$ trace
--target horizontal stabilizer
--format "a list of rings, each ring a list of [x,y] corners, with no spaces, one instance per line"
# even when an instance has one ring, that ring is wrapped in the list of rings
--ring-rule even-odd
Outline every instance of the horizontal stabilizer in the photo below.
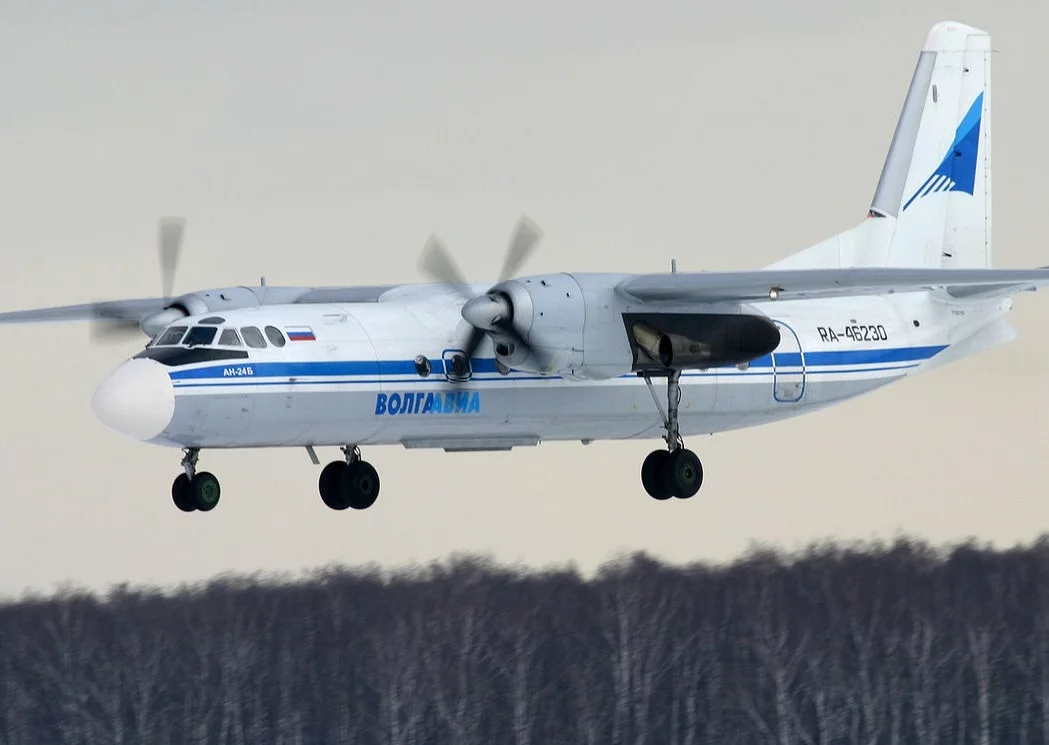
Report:
[[[627,279],[618,285],[619,291],[637,300],[700,303],[826,298],[943,289],[955,296],[987,294],[1016,293],[1049,284],[1049,267],[1017,270],[995,269],[963,269],[876,267],[849,268],[646,274]]]

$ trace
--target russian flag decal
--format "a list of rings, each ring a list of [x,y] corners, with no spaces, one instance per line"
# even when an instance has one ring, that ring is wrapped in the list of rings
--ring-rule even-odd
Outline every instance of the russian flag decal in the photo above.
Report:
[[[307,326],[295,326],[291,327],[285,327],[285,330],[290,341],[315,341],[315,335],[311,328]]]

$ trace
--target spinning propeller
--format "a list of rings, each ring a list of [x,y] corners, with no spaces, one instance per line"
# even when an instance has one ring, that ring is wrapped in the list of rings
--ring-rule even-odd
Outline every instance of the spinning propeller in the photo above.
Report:
[[[133,336],[140,337],[142,333],[141,321],[134,319],[135,313],[129,306],[113,301],[95,305],[91,327],[91,334],[94,341],[121,341]],[[165,307],[171,303],[174,284],[174,279],[180,256],[186,221],[180,217],[166,217],[159,220],[158,244],[162,294]]]
[[[497,283],[484,294],[476,295],[453,260],[449,251],[436,236],[431,236],[424,248],[419,263],[421,271],[440,283],[452,289],[466,300],[461,310],[461,315],[471,328],[461,347],[467,359],[471,359],[487,333],[494,333],[510,339],[522,350],[534,354],[546,366],[545,356],[528,342],[513,325],[514,309],[510,297],[496,288],[501,283],[513,278],[533,252],[541,237],[541,230],[529,219],[523,215],[518,221],[511,236]]]

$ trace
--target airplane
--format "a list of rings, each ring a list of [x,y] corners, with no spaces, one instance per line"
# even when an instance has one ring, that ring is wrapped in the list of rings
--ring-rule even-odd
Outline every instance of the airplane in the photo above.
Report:
[[[239,286],[172,294],[185,225],[181,217],[160,220],[162,296],[0,313],[0,323],[87,320],[102,332],[144,334],[148,343],[103,380],[92,397],[92,412],[106,427],[143,442],[182,449],[182,470],[172,484],[172,501],[182,512],[211,511],[221,499],[218,477],[197,467],[202,449],[302,447],[318,467],[317,447],[340,447],[342,456],[322,467],[317,486],[323,504],[334,510],[371,508],[379,495],[381,479],[360,448],[382,445],[462,451],[504,451],[548,441],[665,440],[642,460],[639,480],[654,500],[690,499],[703,485],[704,466],[683,438],[759,425],[819,410],[1015,339],[1016,333],[1004,318],[1017,294],[1049,284],[1049,268],[992,269],[991,218],[991,39],[985,31],[946,20],[932,26],[922,46],[868,211],[859,224],[758,270],[641,273],[518,273],[542,236],[536,223],[522,217],[512,234],[502,270],[494,283],[467,283],[441,239],[431,235],[419,262],[430,282],[373,286],[297,287]]]

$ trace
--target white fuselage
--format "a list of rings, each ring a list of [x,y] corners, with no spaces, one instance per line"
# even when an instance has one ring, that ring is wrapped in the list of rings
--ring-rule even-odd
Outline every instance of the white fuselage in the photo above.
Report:
[[[171,447],[210,448],[391,444],[452,449],[499,449],[550,440],[599,440],[661,437],[664,425],[651,392],[666,410],[666,389],[656,377],[652,390],[630,369],[606,379],[586,379],[512,371],[503,375],[494,364],[492,344],[486,340],[477,353],[470,380],[457,383],[446,378],[445,360],[466,327],[460,315],[462,300],[444,292],[404,290],[394,300],[362,303],[271,306],[223,312],[219,328],[278,327],[284,336],[292,326],[308,329],[307,338],[265,348],[237,347],[244,359],[214,359],[169,366],[153,360],[131,359],[99,388],[94,401],[95,414],[110,426],[141,439]],[[949,300],[923,292],[843,299],[767,302],[752,305],[778,323],[782,340],[776,351],[740,369],[736,366],[686,371],[681,375],[680,430],[683,436],[737,429],[801,414],[870,391],[925,367],[993,344],[968,343],[993,325],[1010,306],[1008,299],[979,303]],[[420,375],[415,361],[420,354],[429,360],[430,374]],[[184,319],[175,325],[193,325],[201,317]]]

